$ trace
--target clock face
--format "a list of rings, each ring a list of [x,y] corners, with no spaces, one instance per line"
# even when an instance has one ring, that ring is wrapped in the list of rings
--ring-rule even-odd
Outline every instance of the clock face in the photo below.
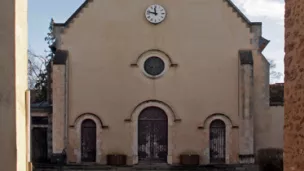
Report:
[[[146,14],[146,19],[150,22],[154,24],[158,24],[162,22],[165,18],[166,16],[166,12],[164,8],[160,5],[156,4],[149,6],[146,11],[145,16]]]

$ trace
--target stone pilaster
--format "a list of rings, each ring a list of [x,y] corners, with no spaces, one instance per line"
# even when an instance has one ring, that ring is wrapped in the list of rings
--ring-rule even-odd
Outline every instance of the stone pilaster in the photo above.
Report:
[[[254,77],[253,78],[254,85],[253,92],[253,102],[252,100],[253,105],[254,125],[254,145],[255,153],[257,153],[259,149],[271,147],[270,141],[264,141],[272,135],[270,130],[272,121],[271,120],[271,116],[268,111],[269,109],[269,63],[262,53],[262,52],[266,47],[270,41],[262,37],[262,23],[251,26],[252,38],[252,43],[251,41],[252,49],[252,53],[254,61],[253,72]]]
[[[241,103],[239,119],[240,120],[239,139],[240,140],[239,145],[239,155],[240,163],[253,163],[254,161],[254,131],[253,108],[252,103],[253,99],[253,60],[252,51],[240,51],[239,54],[241,67],[240,65],[240,84],[241,98],[240,103]]]
[[[52,125],[52,145],[53,153],[56,154],[61,154],[65,148],[66,130],[67,129],[66,122],[66,66],[67,52],[65,51],[57,50],[53,61],[52,78],[52,88],[53,104]]]

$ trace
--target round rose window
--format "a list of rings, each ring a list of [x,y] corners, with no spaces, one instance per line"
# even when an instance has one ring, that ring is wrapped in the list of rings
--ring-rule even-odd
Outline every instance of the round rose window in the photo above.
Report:
[[[165,63],[161,58],[154,56],[153,57],[149,57],[144,63],[144,69],[146,73],[152,76],[157,76],[161,74],[162,74],[162,73],[165,69]]]

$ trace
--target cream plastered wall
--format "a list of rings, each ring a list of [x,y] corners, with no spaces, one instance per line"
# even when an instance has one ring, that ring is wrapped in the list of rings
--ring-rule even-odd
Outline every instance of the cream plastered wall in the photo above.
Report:
[[[27,9],[27,1],[23,0],[15,0],[11,1],[7,0],[2,0],[0,3],[0,67],[0,142],[0,171],[27,171],[27,158],[26,117],[25,93],[27,89]]]
[[[16,118],[15,95],[15,83],[14,76],[15,70],[14,66],[15,44],[14,27],[15,29],[14,20],[14,4],[7,1],[0,1],[0,21],[5,24],[0,27],[0,77],[3,80],[7,80],[6,82],[2,81],[0,83],[0,136],[0,140],[1,144],[0,148],[1,152],[0,161],[0,170],[10,170],[15,171],[17,158],[16,157],[16,126],[15,122]]]
[[[238,67],[239,63],[238,50],[243,49],[250,49],[250,30],[242,20],[227,3],[221,0],[168,0],[164,1],[158,0],[134,0],[130,1],[112,0],[101,0],[90,3],[69,25],[61,35],[60,49],[69,50],[69,93],[69,124],[73,125],[77,117],[84,113],[94,113],[110,128],[100,131],[102,156],[111,153],[123,153],[129,155],[129,163],[136,162],[136,157],[132,147],[136,146],[134,139],[136,135],[134,125],[134,119],[129,122],[124,121],[131,118],[132,113],[141,102],[152,100],[158,100],[171,108],[175,117],[182,121],[172,123],[170,127],[172,138],[172,163],[178,163],[180,153],[195,152],[203,157],[208,154],[208,134],[197,128],[205,122],[206,118],[215,113],[222,113],[228,116],[233,124],[238,125]],[[158,49],[161,56],[170,64],[163,76],[157,79],[148,79],[141,70],[141,54],[153,49]],[[166,8],[168,15],[164,22],[156,26],[147,22],[144,16],[144,12],[148,6],[157,2]],[[70,161],[76,162],[79,155],[74,141],[80,141],[73,133],[74,128],[70,128],[69,135]],[[232,138],[232,144],[238,144],[238,138]],[[236,158],[237,154],[230,158]]]
[[[271,123],[272,121],[271,128],[271,143],[272,141],[271,147],[278,148],[283,148],[284,146],[284,107],[282,106],[273,107],[275,106],[271,107],[270,108],[269,112],[271,116]]]

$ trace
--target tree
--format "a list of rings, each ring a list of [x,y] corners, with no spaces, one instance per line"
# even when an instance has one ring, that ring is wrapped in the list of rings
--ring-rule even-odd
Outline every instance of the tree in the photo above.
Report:
[[[49,33],[48,31],[46,38],[45,36],[45,41],[47,42],[49,49],[45,51],[47,53],[47,57],[48,59],[52,59],[54,56],[54,54],[51,47],[52,47],[56,39],[54,35],[54,21],[52,18],[49,26]]]
[[[32,89],[34,88],[36,84],[40,74],[44,72],[45,66],[46,68],[47,59],[46,57],[41,55],[37,55],[36,53],[29,49],[28,52],[28,78],[29,88]]]
[[[275,60],[271,60],[269,61],[270,65],[270,82],[273,83],[279,80],[280,80],[280,79],[283,75],[282,73],[275,70],[276,69],[276,65],[274,61]]]
[[[47,67],[52,59],[54,55],[53,51],[51,50],[51,46],[53,45],[55,41],[55,37],[53,33],[53,19],[51,19],[49,30],[46,37],[45,36],[45,40],[49,46],[49,49],[44,52],[48,53],[44,56],[35,54],[32,50],[28,50],[28,74],[29,86],[31,89],[36,91],[36,102],[39,102],[47,100],[47,94],[48,76],[48,72]]]

